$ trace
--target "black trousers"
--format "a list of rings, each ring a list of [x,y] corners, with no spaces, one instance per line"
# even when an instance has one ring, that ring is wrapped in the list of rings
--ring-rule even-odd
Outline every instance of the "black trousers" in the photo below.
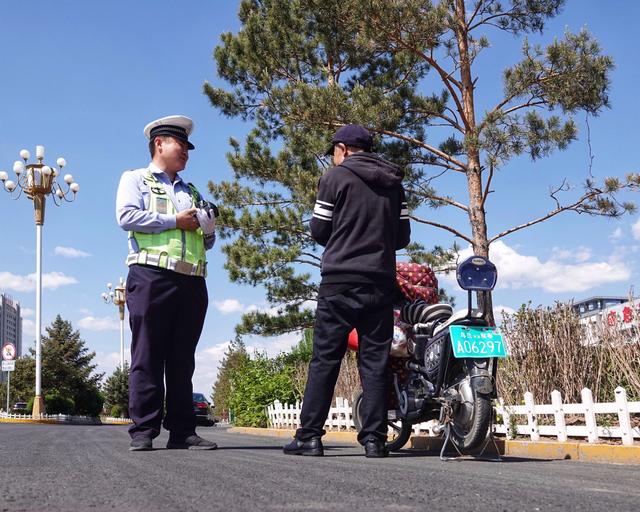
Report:
[[[208,295],[204,278],[188,276],[160,268],[133,264],[129,269],[126,285],[126,298],[132,334],[131,363],[129,382],[129,414],[134,423],[128,430],[132,438],[141,437],[155,438],[160,434],[161,423],[169,431],[172,438],[179,439],[195,433],[196,421],[193,408],[192,387],[192,378],[195,366],[195,350],[201,333],[208,304]],[[163,414],[166,399],[166,415]]]
[[[355,327],[359,335],[359,370],[363,388],[361,411],[362,429],[357,438],[362,445],[372,437],[386,442],[387,432],[387,395],[390,378],[388,359],[393,330],[392,294],[389,289],[366,285],[354,285],[354,287],[336,294],[318,298],[314,330],[313,355],[310,365],[301,414],[301,426],[295,434],[298,439],[305,440],[325,434],[324,425],[328,415],[341,363],[346,351],[348,334]]]

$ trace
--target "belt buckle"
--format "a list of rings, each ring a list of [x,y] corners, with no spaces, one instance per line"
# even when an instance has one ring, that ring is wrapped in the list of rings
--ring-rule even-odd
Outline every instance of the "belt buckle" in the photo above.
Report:
[[[191,275],[193,270],[193,265],[187,262],[186,262],[179,260],[180,261],[176,261],[175,270],[177,272],[182,274]]]

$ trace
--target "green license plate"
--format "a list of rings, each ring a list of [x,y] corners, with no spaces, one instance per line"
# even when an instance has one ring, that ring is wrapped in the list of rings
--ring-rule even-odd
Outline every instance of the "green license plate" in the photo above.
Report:
[[[507,357],[504,341],[501,332],[494,327],[461,326],[455,325],[449,327],[454,357],[459,358],[482,358]]]

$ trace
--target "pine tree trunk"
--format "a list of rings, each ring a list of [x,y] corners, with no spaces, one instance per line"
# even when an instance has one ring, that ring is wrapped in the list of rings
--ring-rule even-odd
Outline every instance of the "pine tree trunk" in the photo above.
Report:
[[[473,248],[474,254],[489,258],[489,247],[483,197],[481,168],[477,128],[475,119],[474,90],[469,54],[468,37],[465,15],[465,0],[455,0],[456,35],[460,60],[460,76],[461,74],[463,116],[466,128],[467,166],[466,176],[469,195],[469,215],[472,232]],[[482,293],[477,296],[480,307],[484,310],[489,322],[494,323],[491,294],[487,294],[486,302],[482,298]]]

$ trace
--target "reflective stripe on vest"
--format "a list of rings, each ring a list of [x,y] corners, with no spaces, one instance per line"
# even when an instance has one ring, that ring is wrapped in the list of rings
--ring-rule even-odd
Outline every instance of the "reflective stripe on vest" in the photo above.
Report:
[[[145,233],[130,231],[129,238],[135,239],[139,252],[127,255],[126,265],[138,264],[149,265],[167,269],[186,275],[197,276],[206,276],[206,257],[203,233],[201,227],[194,231],[188,231],[176,228],[156,233]],[[148,212],[173,215],[177,213],[175,206],[162,185],[149,169],[143,181],[149,186],[150,195]],[[188,184],[191,191],[192,205],[200,197],[198,192],[193,185]]]

